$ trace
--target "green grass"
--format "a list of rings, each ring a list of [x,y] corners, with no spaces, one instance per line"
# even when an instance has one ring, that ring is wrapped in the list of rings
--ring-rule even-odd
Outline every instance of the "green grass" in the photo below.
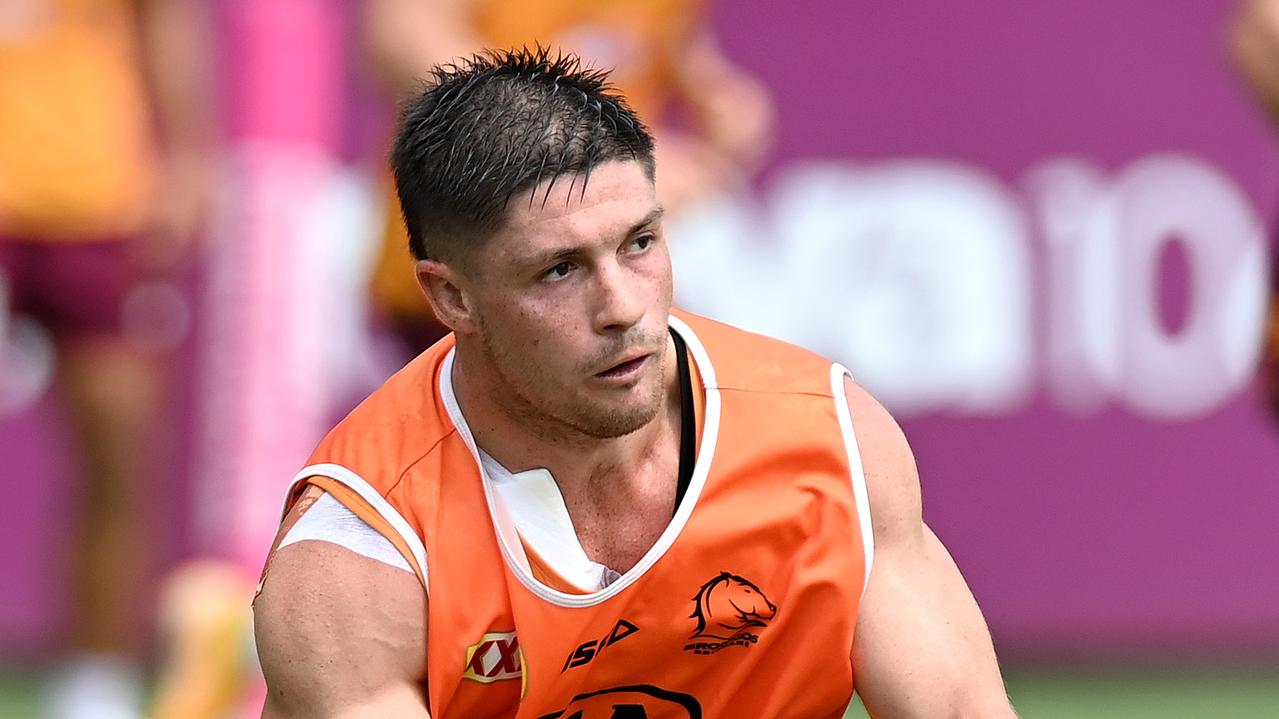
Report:
[[[1123,669],[1107,670],[1082,669],[1017,671],[1007,673],[1007,687],[1015,708],[1022,719],[1274,719],[1279,717],[1279,667],[1227,670],[1216,669],[1144,670]],[[845,719],[863,719],[868,715],[856,700]]]
[[[4,672],[0,674],[0,719],[28,719],[39,717],[37,697],[38,683],[33,675],[19,674]]]

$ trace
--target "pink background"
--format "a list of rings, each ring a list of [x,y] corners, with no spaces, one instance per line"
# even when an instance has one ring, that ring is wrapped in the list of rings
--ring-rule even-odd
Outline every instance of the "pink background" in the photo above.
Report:
[[[823,0],[795,3],[737,0],[721,3],[714,16],[725,51],[772,89],[779,110],[778,138],[760,187],[794,161],[825,158],[869,160],[915,155],[952,160],[989,171],[1012,187],[1038,162],[1060,155],[1085,157],[1109,171],[1154,152],[1193,153],[1220,168],[1242,188],[1261,217],[1272,217],[1279,192],[1279,147],[1230,72],[1222,45],[1229,3],[1180,0],[1050,3],[991,0],[958,5],[940,0],[869,3]],[[1263,411],[1257,391],[1242,392],[1223,408],[1193,421],[1153,422],[1113,405],[1085,419],[1064,415],[1039,391],[1014,413],[988,418],[934,415],[903,422],[921,465],[926,517],[962,566],[1003,648],[1017,657],[1274,654],[1279,646],[1279,426]],[[0,520],[0,653],[46,648],[68,604],[52,560],[65,537],[59,508],[72,497],[64,476],[68,465],[50,401],[35,411],[0,422],[0,465],[7,495]],[[339,151],[349,132],[340,126],[348,86],[338,74],[344,5],[316,3],[305,24],[284,27],[288,46],[253,38],[243,24],[227,23],[228,74],[235,136],[312,140]],[[1186,299],[1174,283],[1162,300],[1174,307]],[[278,88],[292,88],[296,101],[285,102]],[[283,14],[300,3],[279,1]],[[239,82],[252,66],[254,81]]]

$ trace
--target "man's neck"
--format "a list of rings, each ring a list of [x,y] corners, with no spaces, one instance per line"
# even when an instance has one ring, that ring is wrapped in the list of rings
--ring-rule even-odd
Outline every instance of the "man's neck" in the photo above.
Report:
[[[636,431],[620,437],[605,439],[592,437],[559,422],[547,421],[531,428],[527,413],[517,412],[494,396],[493,384],[482,369],[483,360],[468,364],[460,346],[454,361],[452,381],[457,400],[477,445],[506,468],[514,472],[543,467],[551,473],[564,496],[590,496],[603,501],[619,493],[646,490],[636,484],[654,476],[667,477],[674,483],[679,453],[681,400],[674,344],[668,339],[666,357],[662,367],[664,392],[662,407],[651,421]]]

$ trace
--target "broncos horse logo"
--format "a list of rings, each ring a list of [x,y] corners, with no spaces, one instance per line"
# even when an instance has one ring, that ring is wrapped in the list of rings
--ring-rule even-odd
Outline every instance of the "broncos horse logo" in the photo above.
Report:
[[[751,646],[759,639],[754,630],[764,628],[775,615],[777,610],[758,587],[746,579],[725,571],[703,584],[694,598],[695,608],[690,617],[697,620],[697,627],[684,648],[699,653],[712,653],[731,645]]]

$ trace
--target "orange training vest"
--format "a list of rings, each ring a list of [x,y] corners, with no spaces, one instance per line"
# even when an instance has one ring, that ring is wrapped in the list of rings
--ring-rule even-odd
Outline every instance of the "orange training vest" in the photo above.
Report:
[[[452,365],[451,335],[420,355],[357,408],[324,439],[290,491],[290,505],[308,483],[323,487],[389,538],[408,559],[429,593],[428,640],[429,709],[435,719],[588,719],[738,717],[841,718],[854,690],[851,657],[854,629],[871,556],[871,531],[863,477],[844,395],[844,369],[801,349],[684,313],[676,313],[670,324],[687,341],[706,389],[704,429],[691,486],[669,527],[639,563],[608,587],[590,594],[561,593],[535,580],[510,522],[494,517],[472,438],[445,382]]]

